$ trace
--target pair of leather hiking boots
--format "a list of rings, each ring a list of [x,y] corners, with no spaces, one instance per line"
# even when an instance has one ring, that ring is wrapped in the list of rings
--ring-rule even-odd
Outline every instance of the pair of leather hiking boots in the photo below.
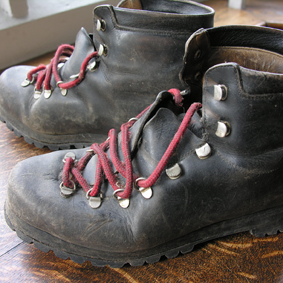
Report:
[[[37,146],[47,145],[51,148],[79,147],[94,142],[90,147],[70,150],[62,150],[21,161],[12,171],[9,180],[5,214],[8,225],[17,232],[19,237],[44,251],[53,250],[57,256],[81,263],[88,260],[97,266],[120,267],[127,263],[134,265],[157,262],[164,255],[169,258],[191,251],[196,244],[242,231],[248,231],[257,236],[272,235],[283,229],[283,193],[281,189],[283,164],[283,137],[280,130],[283,123],[283,34],[281,30],[251,26],[227,26],[212,28],[213,10],[200,4],[182,1],[123,1],[117,7],[101,6],[94,9],[95,27],[94,35],[87,35],[83,29],[78,33],[75,48],[65,45],[59,49],[49,66],[10,68],[1,77],[1,94],[0,114],[9,127]],[[100,142],[111,126],[108,138]],[[117,130],[119,122],[122,126],[119,134]]]

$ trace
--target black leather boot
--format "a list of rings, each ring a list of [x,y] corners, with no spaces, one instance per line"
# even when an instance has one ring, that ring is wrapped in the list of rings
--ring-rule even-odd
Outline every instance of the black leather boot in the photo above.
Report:
[[[93,144],[90,148],[56,152],[31,158],[19,163],[13,170],[10,176],[5,210],[7,222],[21,238],[44,251],[53,250],[58,256],[80,262],[90,260],[94,265],[118,267],[126,263],[133,265],[157,262],[163,254],[169,258],[191,251],[196,244],[242,231],[248,231],[257,236],[274,234],[283,229],[283,193],[282,189],[283,151],[283,59],[283,32],[279,30],[248,26],[230,26],[198,31],[191,36],[186,45],[185,66],[181,75],[196,92],[202,84],[203,104],[194,103],[185,109],[182,105],[182,97],[177,89],[161,92],[151,107],[121,127],[121,134],[111,129],[108,140],[101,144]],[[196,62],[194,69],[190,68],[192,62]]]
[[[78,34],[75,43],[75,49],[67,44],[59,47],[53,60],[49,66],[40,65],[39,67],[19,66],[8,69],[0,76],[0,119],[6,123],[8,128],[14,131],[16,135],[23,136],[28,143],[33,143],[38,147],[48,146],[52,150],[67,148],[71,146],[80,147],[104,140],[110,128],[118,128],[131,117],[136,115],[153,101],[154,95],[161,90],[173,87],[185,87],[179,80],[178,75],[181,68],[185,42],[192,33],[202,27],[211,27],[213,23],[214,11],[209,7],[191,1],[145,0],[124,0],[116,7],[108,5],[99,6],[94,9],[94,34],[89,36],[83,28]]]

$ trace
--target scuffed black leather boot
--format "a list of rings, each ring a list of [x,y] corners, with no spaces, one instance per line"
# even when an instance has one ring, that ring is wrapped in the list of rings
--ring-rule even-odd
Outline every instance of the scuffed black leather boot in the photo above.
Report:
[[[59,47],[54,58],[49,66],[40,65],[36,68],[25,66],[12,67],[2,74],[0,78],[0,119],[19,136],[23,136],[28,143],[33,143],[38,147],[48,146],[52,150],[67,148],[71,146],[80,147],[104,140],[110,128],[118,128],[131,117],[135,116],[153,101],[154,97],[160,90],[175,87],[183,88],[183,84],[179,81],[178,74],[182,66],[182,60],[186,40],[193,32],[202,27],[212,27],[214,13],[213,9],[198,3],[189,1],[149,0],[124,0],[116,7],[108,5],[99,6],[94,9],[94,34],[89,36],[83,28],[78,34],[75,43],[75,49],[69,45],[63,45]]]
[[[31,158],[19,163],[13,170],[10,176],[5,210],[7,222],[21,238],[44,251],[53,250],[58,256],[80,262],[90,260],[94,265],[118,267],[126,263],[133,265],[157,262],[163,254],[170,258],[191,251],[196,244],[242,231],[248,231],[257,236],[274,234],[283,229],[283,193],[282,189],[283,175],[283,67],[283,31],[264,28],[241,26],[230,26],[198,31],[192,35],[186,44],[185,66],[181,75],[189,85],[197,91],[203,86],[203,104],[195,103],[186,108],[182,107],[182,97],[177,89],[159,93],[154,103],[136,118],[123,125],[119,136],[115,130],[109,131],[109,138],[103,144],[93,144],[90,148],[56,152]],[[194,69],[190,68],[192,62],[196,62]]]

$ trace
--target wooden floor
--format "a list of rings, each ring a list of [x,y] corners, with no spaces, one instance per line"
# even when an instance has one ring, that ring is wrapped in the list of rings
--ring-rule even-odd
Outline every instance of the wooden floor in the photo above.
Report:
[[[82,265],[74,263],[69,260],[62,260],[56,257],[53,252],[43,253],[32,246],[22,242],[6,225],[3,215],[3,207],[6,196],[7,179],[11,170],[16,163],[31,156],[47,153],[48,149],[39,149],[25,143],[23,139],[17,137],[5,127],[5,124],[0,124],[0,226],[0,282],[175,282],[283,282],[283,233],[278,235],[264,238],[256,238],[247,233],[243,233],[219,239],[197,246],[192,253],[179,256],[175,259],[163,260],[156,264],[134,267],[126,266],[120,269],[102,268],[92,267],[88,261]],[[211,0],[204,3],[216,9],[215,22],[216,26],[228,24],[258,24],[266,22],[283,22],[283,1],[247,0],[247,7],[244,11],[227,8],[227,0]],[[41,63],[48,63],[53,54],[46,55],[27,63],[34,65]]]

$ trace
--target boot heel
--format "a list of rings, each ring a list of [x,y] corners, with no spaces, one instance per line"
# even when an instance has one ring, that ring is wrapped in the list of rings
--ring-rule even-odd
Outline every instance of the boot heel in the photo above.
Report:
[[[278,234],[278,233],[283,231],[283,229],[273,229],[269,230],[265,229],[252,229],[254,230],[250,230],[250,234],[257,237],[264,237]]]
[[[265,213],[260,213],[263,214],[260,218],[260,224],[256,227],[250,230],[251,234],[257,237],[262,237],[279,234],[277,233],[282,232],[283,232],[283,207],[279,207],[281,208],[274,209],[270,211],[266,211]]]

